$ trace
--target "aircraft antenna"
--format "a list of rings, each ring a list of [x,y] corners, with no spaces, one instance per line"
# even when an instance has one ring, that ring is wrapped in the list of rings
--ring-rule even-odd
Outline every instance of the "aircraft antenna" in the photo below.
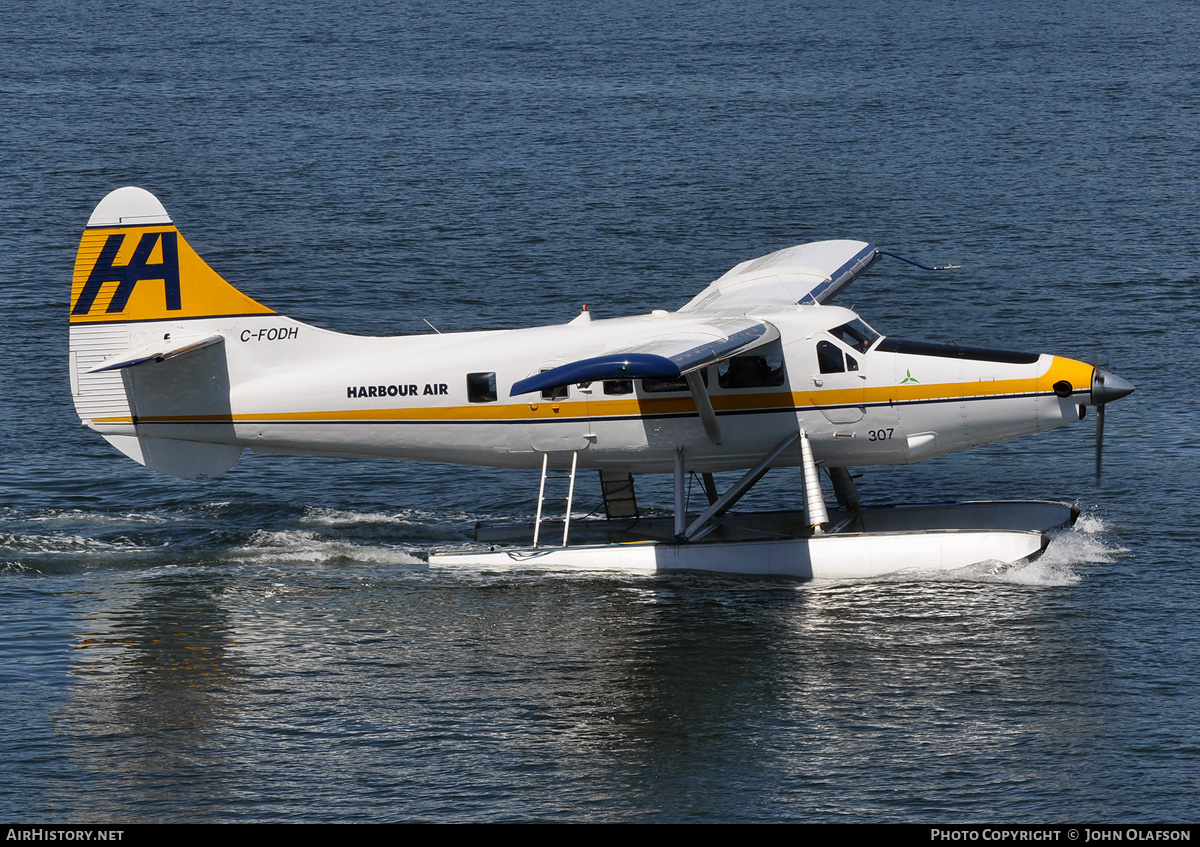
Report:
[[[439,330],[427,319],[422,319],[430,328],[434,330],[434,333],[441,334],[440,330]]]
[[[961,269],[961,265],[950,264],[939,266],[930,266],[902,256],[892,252],[880,249],[879,251],[880,255],[888,256],[925,270],[934,271],[957,269]]]

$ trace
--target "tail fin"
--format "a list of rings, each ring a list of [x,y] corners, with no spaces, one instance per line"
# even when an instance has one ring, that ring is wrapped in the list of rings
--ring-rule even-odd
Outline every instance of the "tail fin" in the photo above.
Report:
[[[167,320],[274,313],[240,292],[211,269],[182,238],[161,203],[151,193],[133,186],[114,190],[99,203],[88,222],[77,255],[72,286],[71,325],[125,323],[136,321]]]
[[[70,372],[72,395],[81,420],[138,462],[169,474],[192,478],[222,474],[239,457],[242,447],[233,443],[228,411],[228,378],[221,335],[208,319],[275,314],[270,309],[245,296],[211,269],[181,236],[162,204],[148,191],[126,186],[107,195],[92,212],[77,252],[70,303]],[[152,406],[156,420],[203,417],[220,425],[223,407],[226,427],[206,427],[203,441],[169,437],[173,431],[160,426],[152,436],[143,424]],[[180,357],[167,373],[153,373],[135,366]],[[173,402],[184,415],[163,416],[162,411]]]

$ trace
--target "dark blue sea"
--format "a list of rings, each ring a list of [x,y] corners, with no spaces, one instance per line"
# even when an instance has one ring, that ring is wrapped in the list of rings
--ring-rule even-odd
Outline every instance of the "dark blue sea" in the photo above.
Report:
[[[1200,8],[1183,0],[1061,4],[1038,2],[539,2],[63,2],[33,0],[0,8],[0,317],[0,605],[0,819],[23,821],[1195,822],[1200,813],[1199,345]],[[468,539],[475,521],[531,518],[537,474],[429,465],[253,455],[216,480],[190,483],[144,470],[78,424],[66,370],[68,287],[81,230],[97,201],[130,183],[158,194],[190,243],[233,284],[278,311],[333,330],[383,335],[566,322],[587,302],[597,318],[678,307],[735,263],[805,240],[854,237],[957,271],[936,274],[885,261],[839,298],[886,335],[1061,354],[1108,365],[1138,390],[1107,409],[1103,482],[1093,478],[1093,418],[1052,432],[903,468],[867,468],[858,486],[867,503],[915,503],[977,498],[1047,498],[1077,503],[1083,516],[1033,564],[833,584],[683,574],[660,577],[428,569],[428,550]],[[775,471],[745,507],[796,506],[800,474]],[[638,499],[664,512],[672,504],[668,481],[647,479]],[[577,498],[584,511],[600,503],[590,477]]]

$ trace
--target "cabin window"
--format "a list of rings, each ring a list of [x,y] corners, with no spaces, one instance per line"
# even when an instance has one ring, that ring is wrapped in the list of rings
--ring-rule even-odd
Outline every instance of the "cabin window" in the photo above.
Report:
[[[643,392],[651,393],[662,393],[689,390],[685,376],[672,379],[661,379],[645,378],[641,380]],[[703,383],[707,387],[709,382],[706,368],[700,371]]]
[[[819,341],[816,348],[820,373],[841,373],[846,371],[845,361],[842,351],[833,343],[826,341]]]
[[[866,353],[872,344],[881,336],[864,322],[860,319],[856,319],[848,323],[833,329],[829,330],[830,334],[844,342],[848,346],[855,349],[861,353]],[[850,369],[856,371],[856,367]]]
[[[467,374],[467,394],[469,402],[474,403],[493,402],[497,400],[496,374],[492,372]]]
[[[544,389],[539,393],[543,400],[553,401],[566,399],[569,394],[569,389],[567,385]],[[542,368],[539,373],[544,373],[552,369],[548,368]]]
[[[633,394],[633,380],[605,380],[603,383],[603,394],[612,396]]]
[[[764,355],[757,353],[737,356],[722,362],[718,366],[718,381],[721,388],[728,389],[759,388],[783,385],[785,377],[783,359],[781,350],[775,350]]]

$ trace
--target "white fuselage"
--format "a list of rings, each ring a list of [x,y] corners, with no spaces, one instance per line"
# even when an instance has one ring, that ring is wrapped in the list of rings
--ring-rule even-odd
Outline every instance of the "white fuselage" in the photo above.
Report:
[[[1091,382],[1091,366],[1046,354],[1019,362],[892,350],[875,338],[865,353],[828,331],[858,317],[845,308],[815,305],[782,307],[752,315],[779,328],[774,353],[784,364],[780,384],[738,383],[721,364],[704,369],[721,437],[706,431],[689,388],[653,392],[640,380],[568,386],[566,396],[508,395],[514,382],[652,335],[668,322],[676,330],[705,332],[694,317],[675,312],[596,321],[586,313],[568,324],[528,329],[379,338],[350,336],[316,328],[276,314],[72,327],[73,385],[81,417],[102,434],[248,447],[261,452],[407,459],[502,467],[540,467],[544,453],[560,464],[576,452],[580,467],[646,472],[668,472],[682,448],[689,471],[717,471],[751,467],[777,442],[799,429],[806,430],[818,463],[834,466],[905,463],[1054,427],[1077,419]],[[169,361],[91,374],[85,372],[114,350],[136,347],[167,335],[222,335],[223,342]],[[842,357],[843,370],[829,369],[830,344]],[[799,451],[789,451],[776,464],[798,464]]]

